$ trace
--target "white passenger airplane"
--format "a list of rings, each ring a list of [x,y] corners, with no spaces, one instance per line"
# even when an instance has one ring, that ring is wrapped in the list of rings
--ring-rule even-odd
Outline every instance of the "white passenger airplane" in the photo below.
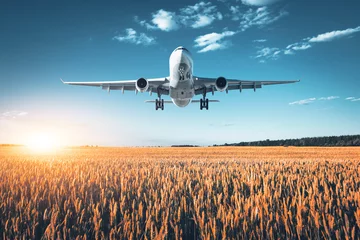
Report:
[[[110,81],[86,82],[65,82],[61,79],[64,84],[86,86],[90,86],[101,87],[109,92],[113,90],[129,91],[142,92],[156,93],[158,98],[154,100],[145,101],[155,103],[155,110],[159,109],[164,110],[164,103],[173,103],[179,107],[185,107],[191,102],[200,103],[200,109],[201,111],[204,107],[207,111],[209,107],[209,102],[220,102],[217,100],[210,100],[206,98],[206,93],[211,92],[213,96],[215,91],[221,92],[231,90],[239,90],[240,92],[244,89],[253,89],[254,91],[264,85],[284,84],[297,82],[300,80],[282,81],[255,81],[247,80],[227,79],[223,77],[213,78],[209,78],[193,76],[193,61],[190,52],[185,48],[181,46],[175,49],[172,53],[169,60],[170,76],[161,78],[156,78],[150,79],[140,78],[136,80]],[[172,100],[170,101],[165,101],[162,99],[162,95],[169,95]],[[201,100],[192,100],[195,95],[202,95]]]

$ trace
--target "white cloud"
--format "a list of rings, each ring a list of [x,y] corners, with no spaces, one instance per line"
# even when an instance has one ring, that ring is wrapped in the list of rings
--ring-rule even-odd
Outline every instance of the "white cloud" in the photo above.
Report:
[[[223,49],[227,48],[230,44],[228,41],[224,41],[220,43],[214,42],[216,43],[212,43],[208,45],[202,49],[197,52],[201,53],[211,51]]]
[[[256,54],[255,58],[261,58],[272,59],[276,59],[280,56],[278,55],[282,52],[277,48],[273,48],[265,47],[267,48],[263,48],[257,51],[257,56]]]
[[[263,6],[272,4],[281,0],[241,0],[243,4],[250,5],[259,6]]]
[[[303,44],[299,46],[295,46],[291,49],[298,51],[299,50],[305,50],[311,47],[311,45],[307,44]]]
[[[122,42],[127,42],[132,43],[138,45],[150,45],[155,43],[156,42],[154,37],[147,36],[145,33],[137,33],[134,29],[130,28],[128,28],[124,31],[126,31],[126,35],[120,35],[113,37],[113,39]]]
[[[350,97],[346,97],[348,98],[344,99],[352,102],[355,102],[360,101],[360,98]]]
[[[267,7],[260,7],[255,10],[251,8],[246,11],[241,17],[240,28],[243,31],[253,26],[255,26],[260,27],[260,28],[270,24],[278,20],[284,16],[288,14],[286,11],[281,10],[279,13],[275,14],[270,11]]]
[[[195,28],[199,28],[211,25],[216,20],[223,20],[223,14],[216,8],[218,7],[209,2],[200,1],[201,2],[181,8],[177,12],[172,12],[161,9],[152,14],[152,19],[150,23],[145,20],[141,20],[137,17],[133,18],[136,22],[150,30],[157,29],[164,31],[171,31],[179,29],[181,26]],[[225,14],[225,16],[229,16],[236,21],[241,20],[240,25],[240,29],[243,31],[253,26],[262,27],[276,21],[288,13],[282,9],[279,13],[274,13],[267,8],[264,4],[251,4],[258,6],[264,6],[254,9],[250,8],[244,13],[240,12],[240,6],[230,6],[229,11],[230,11],[229,15]],[[275,0],[263,0],[260,2],[270,2]],[[260,1],[258,0],[253,2]]]
[[[307,42],[299,42],[288,45],[286,48],[283,49],[275,48],[270,48],[268,47],[263,49],[273,49],[273,54],[274,53],[276,52],[277,54],[273,56],[268,54],[269,55],[263,55],[259,54],[260,52],[261,51],[257,51],[257,58],[261,57],[265,58],[263,57],[274,59],[274,60],[279,58],[282,55],[293,55],[297,52],[295,51],[301,51],[306,50],[312,47],[312,45]],[[274,51],[274,50],[278,50],[278,52]]]
[[[311,45],[307,43],[295,43],[289,45],[284,49],[280,49],[275,47],[269,48],[271,47],[266,47],[262,49],[257,51],[255,58],[264,58],[276,60],[277,59],[282,55],[294,55],[296,51],[298,51],[305,50],[311,48]]]
[[[240,7],[238,6],[230,6],[229,11],[230,9],[231,15],[231,19],[234,21],[236,21],[240,19]]]
[[[217,7],[210,2],[204,2],[203,1],[193,5],[189,5],[181,9],[177,12],[172,12],[161,9],[156,12],[152,14],[152,19],[150,24],[145,20],[141,20],[137,17],[133,18],[136,22],[150,30],[158,29],[164,31],[171,31],[179,29],[182,26],[186,27],[199,28],[207,26],[211,24],[216,20],[222,20],[223,16],[218,10],[217,12]]]
[[[291,50],[299,51],[300,50],[305,50],[311,48],[311,45],[307,43],[293,43],[295,44],[288,45],[286,48],[286,49]]]
[[[314,102],[316,99],[317,98],[307,98],[309,99],[305,99],[289,103],[289,105],[307,105]]]
[[[353,102],[360,101],[360,98],[350,97],[348,97],[344,100],[347,100]]]
[[[158,28],[163,31],[170,31],[175,30],[179,28],[179,26],[177,22],[177,17],[175,13],[173,12],[169,12],[162,9],[160,9],[154,14],[153,15],[152,23]]]
[[[291,50],[288,49],[284,51],[284,54],[287,55],[292,55],[295,53]]]
[[[318,36],[306,39],[307,40],[310,42],[327,42],[344,37],[349,36],[352,34],[360,31],[360,26],[359,26],[355,28],[350,28],[343,30],[338,30],[325,33],[317,35]]]
[[[216,13],[217,7],[211,4],[213,3],[209,2],[206,3],[202,1],[202,2],[197,3],[194,5],[190,5],[180,9],[180,11],[182,14],[183,15],[191,15],[200,13],[203,14],[211,14]]]
[[[332,100],[337,99],[340,97],[338,96],[331,96],[327,97],[313,98],[311,98],[305,99],[289,103],[289,105],[307,105],[316,101],[317,99],[318,101],[325,100]]]
[[[214,20],[214,18],[209,16],[201,15],[199,15],[197,20],[191,25],[193,29],[194,28],[198,28],[206,26],[211,24]]]
[[[190,5],[180,9],[179,19],[184,26],[190,26],[193,28],[198,28],[207,26],[211,24],[215,20],[222,20],[223,18],[222,14],[221,13],[217,11],[217,7],[210,2],[205,3],[204,1],[197,3],[194,5]]]
[[[28,115],[28,112],[22,111],[5,111],[7,112],[3,112],[0,116],[0,119],[14,119]]]
[[[289,55],[293,55],[298,51],[306,50],[310,48],[314,45],[319,43],[331,41],[335,39],[347,36],[349,36],[354,33],[360,31],[360,26],[356,28],[349,28],[345,30],[328,32],[329,33],[319,34],[318,36],[310,38],[306,38],[299,42],[294,43],[289,45],[284,49],[280,50],[280,54]],[[269,55],[263,55],[259,54],[259,50],[257,53],[257,57],[265,57],[270,58]],[[264,48],[267,49],[277,49],[275,48]],[[279,56],[276,57],[271,59],[277,59]]]
[[[153,30],[158,28],[154,25],[149,24],[149,23],[144,20],[140,20],[138,16],[135,16],[134,19],[134,21],[141,25],[141,26],[145,27],[150,30]]]
[[[256,39],[258,40],[253,40],[253,42],[257,42],[260,43],[265,42],[268,40],[264,39]]]
[[[330,100],[337,99],[340,97],[338,96],[331,96],[327,97],[322,97],[317,100]]]
[[[226,31],[222,33],[215,33],[215,32],[200,36],[195,39],[195,47],[202,48],[197,52],[204,52],[217,50],[227,48],[231,43],[228,41],[224,41],[223,38],[232,36],[237,33],[233,31]]]

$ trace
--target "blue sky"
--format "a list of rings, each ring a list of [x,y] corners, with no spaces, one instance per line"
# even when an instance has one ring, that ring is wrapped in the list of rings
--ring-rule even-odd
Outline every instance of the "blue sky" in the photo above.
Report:
[[[359,1],[342,1],[248,0],[236,1],[224,0],[211,2],[203,1],[130,1],[126,4],[122,1],[63,1],[59,2],[39,1],[10,1],[3,3],[0,9],[0,143],[25,143],[28,137],[40,132],[48,132],[65,145],[79,145],[88,144],[117,146],[146,145],[196,144],[203,145],[267,139],[278,139],[314,136],[360,134],[360,28]],[[145,104],[144,100],[155,99],[146,93],[136,95],[131,92],[122,93],[114,91],[109,94],[99,88],[68,86],[62,84],[59,78],[69,81],[96,81],[164,77],[169,75],[168,59],[172,51],[181,44],[192,52],[194,61],[194,75],[208,77],[224,77],[251,80],[276,80],[301,79],[300,83],[281,86],[268,86],[256,91],[216,93],[208,98],[222,101],[210,105],[209,111],[200,111],[198,104],[192,104],[185,108],[179,108],[174,105],[166,105],[164,111],[155,111],[153,104]]]

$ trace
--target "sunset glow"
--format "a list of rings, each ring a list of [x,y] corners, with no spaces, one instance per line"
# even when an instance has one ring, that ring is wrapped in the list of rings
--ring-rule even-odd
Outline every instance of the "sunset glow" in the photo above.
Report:
[[[59,139],[55,136],[57,135],[49,133],[43,132],[39,132],[31,135],[28,138],[26,145],[31,151],[39,153],[46,153],[55,151],[61,148],[61,145]]]

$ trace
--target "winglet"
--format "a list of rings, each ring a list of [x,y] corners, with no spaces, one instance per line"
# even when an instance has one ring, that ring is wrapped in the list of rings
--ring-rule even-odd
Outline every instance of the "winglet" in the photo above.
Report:
[[[63,82],[61,83],[65,83],[61,77],[60,80]]]

